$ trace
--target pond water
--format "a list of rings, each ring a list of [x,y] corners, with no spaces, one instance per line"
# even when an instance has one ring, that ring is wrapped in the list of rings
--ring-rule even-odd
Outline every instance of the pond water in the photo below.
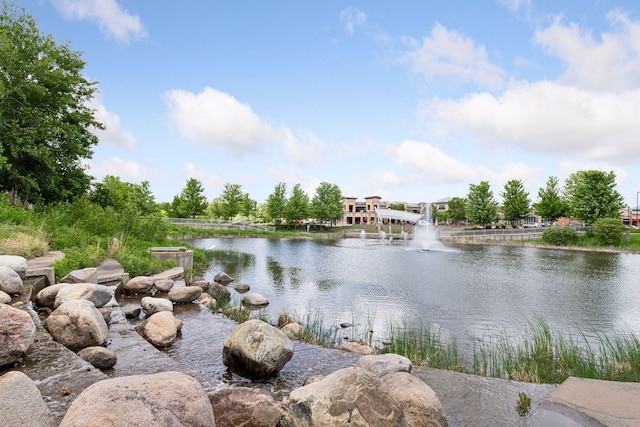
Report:
[[[580,332],[592,337],[597,334],[614,335],[630,331],[640,335],[640,255],[554,250],[520,247],[468,245],[439,247],[435,250],[422,251],[414,242],[364,239],[346,239],[333,241],[255,238],[251,239],[200,239],[189,242],[200,248],[210,248],[215,254],[215,259],[204,277],[211,280],[218,271],[225,271],[236,279],[235,283],[246,283],[269,300],[268,314],[274,321],[283,310],[302,320],[309,313],[321,313],[326,327],[336,326],[342,322],[353,323],[360,331],[372,329],[375,341],[383,339],[390,324],[400,325],[405,321],[421,321],[440,331],[444,337],[455,337],[461,352],[471,351],[474,341],[506,335],[517,338],[523,335],[529,323],[541,315],[553,330],[574,334]],[[232,303],[239,304],[242,296],[233,292]]]

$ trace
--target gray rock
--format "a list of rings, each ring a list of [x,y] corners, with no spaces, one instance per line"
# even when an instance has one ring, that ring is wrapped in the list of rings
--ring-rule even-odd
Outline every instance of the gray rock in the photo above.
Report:
[[[141,307],[137,306],[139,307],[133,307],[127,308],[123,310],[123,313],[127,319],[138,319],[142,311]]]
[[[256,427],[279,427],[292,426],[292,422],[281,403],[275,400],[272,394],[267,391],[245,387],[234,387],[225,389],[208,392],[209,397],[213,410],[217,427],[251,426]]]
[[[338,349],[358,354],[365,355],[372,355],[376,352],[368,345],[363,343],[350,341],[343,344],[337,347]]]
[[[115,352],[107,348],[99,346],[94,346],[81,349],[77,354],[77,355],[94,366],[99,369],[108,369],[113,367],[117,362],[117,356]]]
[[[300,323],[289,323],[285,325],[281,328],[282,331],[289,339],[293,339],[298,340],[303,329],[302,325],[298,324]]]
[[[242,299],[242,303],[248,306],[255,307],[266,307],[269,303],[268,299],[262,295],[258,293],[249,293],[244,295]]]
[[[155,280],[154,285],[158,291],[165,292],[169,292],[173,287],[175,283],[174,280],[167,278],[163,279]]]
[[[91,283],[96,284],[98,283],[97,268],[85,268],[83,269],[75,270],[69,273],[63,277],[60,281],[62,283]]]
[[[53,307],[57,308],[65,302],[70,300],[81,299],[90,301],[98,308],[102,307],[112,299],[113,295],[112,289],[107,286],[89,283],[76,283],[64,286],[57,292]]]
[[[367,355],[360,358],[357,363],[358,367],[365,369],[377,376],[381,377],[389,373],[396,372],[405,372],[410,373],[412,369],[412,362],[407,358],[398,354],[388,353],[387,354],[373,355]]]
[[[163,426],[212,427],[216,425],[212,407],[207,395],[200,383],[190,376],[179,372],[164,372],[151,375],[139,375],[120,377],[100,381],[87,388],[78,396],[70,407],[59,427],[110,426]]]
[[[154,285],[154,281],[153,278],[146,276],[137,276],[127,281],[125,285],[125,290],[129,293],[135,294],[144,293],[148,293]]]
[[[210,286],[210,282],[206,280],[202,279],[203,280],[192,281],[190,282],[190,286],[195,286],[199,287],[204,291],[208,290]]]
[[[228,274],[224,272],[220,272],[215,275],[214,280],[216,282],[225,285],[234,281],[235,279],[228,275]]]
[[[234,286],[234,290],[239,293],[245,293],[249,291],[250,290],[250,286],[248,284],[244,283],[239,283],[241,284],[237,284]]]
[[[185,287],[176,287],[169,291],[168,295],[168,299],[176,303],[188,303],[194,301],[198,299],[202,293],[202,288],[195,286],[189,286]]]
[[[6,426],[52,427],[55,425],[54,420],[42,397],[40,392],[34,382],[27,376],[23,373],[18,371],[11,371],[0,377],[0,425]]]
[[[104,307],[100,307],[102,308],[98,308],[98,310],[107,324],[108,326],[111,322],[112,316],[112,312],[110,308]]]
[[[10,304],[12,297],[3,291],[0,290],[0,303],[3,304]]]
[[[175,341],[179,329],[182,325],[182,323],[176,320],[171,311],[162,311],[152,315],[148,318],[142,321],[135,329],[149,342],[156,347],[167,347]]]
[[[211,284],[208,292],[211,296],[217,300],[229,300],[231,295],[229,290],[227,288],[220,284],[215,282]]]
[[[44,327],[53,337],[57,341],[74,351],[77,351],[83,348],[102,345],[106,340],[108,333],[107,325],[103,317],[93,303],[87,300],[70,300],[62,304],[48,316],[44,323]]]
[[[5,304],[0,304],[0,367],[16,362],[23,356],[34,341],[36,328],[33,319],[27,312],[10,306]]]
[[[209,294],[205,292],[204,291],[198,299],[198,302],[210,309],[214,310],[217,306],[217,301]]]
[[[143,297],[140,301],[143,313],[147,316],[150,316],[158,312],[165,311],[173,312],[173,303],[165,298],[147,297]]]
[[[18,295],[22,293],[22,289],[23,283],[21,278],[18,273],[9,267],[0,265],[0,290],[10,295]]]
[[[58,292],[64,287],[70,284],[54,284],[56,285],[51,285],[44,288],[36,294],[35,299],[36,304],[42,307],[53,307]]]
[[[8,255],[0,255],[0,266],[5,266],[12,269],[14,271],[19,275],[22,280],[26,277],[27,263],[26,258],[20,256]]]
[[[222,361],[232,372],[250,379],[258,379],[271,377],[277,374],[293,356],[293,344],[282,331],[265,322],[255,319],[251,319],[239,325],[227,338],[223,347]]]

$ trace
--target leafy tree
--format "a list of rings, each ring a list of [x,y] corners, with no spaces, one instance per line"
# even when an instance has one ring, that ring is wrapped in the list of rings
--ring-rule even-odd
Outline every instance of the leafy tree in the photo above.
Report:
[[[11,3],[2,1],[0,13],[0,163],[0,191],[8,191],[12,193],[14,203],[19,200],[33,202],[49,203],[74,199],[86,193],[90,186],[91,177],[85,171],[83,161],[92,157],[92,148],[99,140],[90,130],[105,128],[95,117],[95,113],[88,105],[97,88],[95,82],[90,82],[81,75],[86,63],[81,59],[81,52],[70,50],[67,44],[57,44],[51,36],[41,34],[33,18],[24,10],[16,10]]]
[[[286,191],[286,184],[283,182],[279,182],[275,187],[273,193],[269,195],[266,204],[266,210],[269,218],[274,222],[279,224],[285,216],[284,212],[287,204]]]
[[[406,209],[405,204],[401,203],[392,203],[389,205],[389,209],[402,211],[406,211]]]
[[[619,218],[602,218],[597,220],[596,220],[592,227],[592,233],[600,245],[620,245],[623,240],[623,234],[625,230],[625,226]]]
[[[447,211],[450,219],[455,223],[458,223],[462,221],[466,220],[466,199],[457,197],[453,197],[449,202]]]
[[[539,201],[533,205],[537,214],[549,221],[556,221],[558,218],[569,215],[569,207],[567,202],[561,195],[558,185],[558,180],[556,177],[552,176],[547,179],[546,188],[539,188],[538,195]]]
[[[132,212],[144,216],[156,213],[157,209],[154,197],[150,190],[149,181],[144,181],[139,185],[121,181],[119,177],[108,175],[104,177],[103,181],[94,185],[94,190],[91,195],[91,200],[104,208],[110,208],[119,213]]]
[[[316,193],[311,203],[311,208],[313,217],[322,222],[330,222],[332,223],[339,220],[343,217],[344,212],[343,197],[340,189],[337,185],[326,182],[321,182],[316,189]]]
[[[300,184],[295,184],[293,188],[284,212],[285,220],[289,223],[298,220],[304,220],[309,217],[310,207],[309,196],[305,193]]]
[[[466,214],[470,222],[478,224],[482,224],[483,227],[488,224],[497,220],[498,216],[498,204],[495,200],[488,181],[481,181],[478,185],[470,184],[467,199]]]
[[[195,218],[196,216],[204,214],[207,207],[207,202],[203,187],[201,182],[193,177],[186,181],[186,184],[180,195],[175,197],[173,203],[175,211],[179,214],[179,217],[188,217]]]
[[[242,212],[243,204],[245,200],[245,195],[242,191],[242,185],[226,183],[224,187],[223,192],[220,197],[220,206],[221,216],[227,219],[231,219]]]
[[[247,218],[251,217],[255,212],[257,208],[257,202],[250,197],[249,193],[245,193],[242,198],[241,202],[240,211],[241,215]]]
[[[615,188],[615,173],[612,171],[608,173],[596,170],[590,170],[586,171],[580,171],[573,174],[567,179],[565,186],[565,195],[568,199],[572,215],[588,224],[594,224],[598,219],[605,218],[619,218],[619,210],[624,207],[623,197],[619,194]]]
[[[504,219],[510,222],[513,224],[520,221],[523,216],[529,213],[531,202],[529,198],[529,194],[524,189],[523,183],[519,180],[509,180],[504,186],[504,191],[500,194],[503,199],[502,212]]]

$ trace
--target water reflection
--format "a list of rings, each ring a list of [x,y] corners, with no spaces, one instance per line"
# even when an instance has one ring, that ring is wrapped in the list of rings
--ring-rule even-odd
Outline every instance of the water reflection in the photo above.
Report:
[[[567,332],[575,331],[609,333],[630,330],[640,333],[640,288],[633,285],[640,272],[640,256],[497,246],[457,246],[454,251],[428,252],[405,250],[402,241],[384,244],[363,244],[360,239],[348,239],[334,242],[305,240],[239,239],[205,239],[194,243],[203,249],[215,244],[216,258],[208,274],[213,275],[222,269],[270,299],[269,312],[275,315],[286,309],[303,316],[311,310],[321,311],[329,326],[354,317],[365,318],[374,313],[373,326],[377,335],[382,335],[391,320],[400,322],[404,319],[421,320],[442,328],[443,335],[452,334],[462,346],[476,339],[498,334],[521,335],[529,322],[538,314],[543,316],[551,327]]]

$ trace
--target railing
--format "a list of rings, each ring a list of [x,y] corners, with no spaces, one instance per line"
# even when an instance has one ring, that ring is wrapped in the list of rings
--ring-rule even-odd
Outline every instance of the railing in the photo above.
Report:
[[[238,229],[262,231],[269,232],[274,232],[276,227],[261,225],[263,224],[255,224],[243,221],[239,222],[234,222],[222,220],[187,218],[164,218],[165,221],[171,224],[184,226],[193,228],[214,229]]]

